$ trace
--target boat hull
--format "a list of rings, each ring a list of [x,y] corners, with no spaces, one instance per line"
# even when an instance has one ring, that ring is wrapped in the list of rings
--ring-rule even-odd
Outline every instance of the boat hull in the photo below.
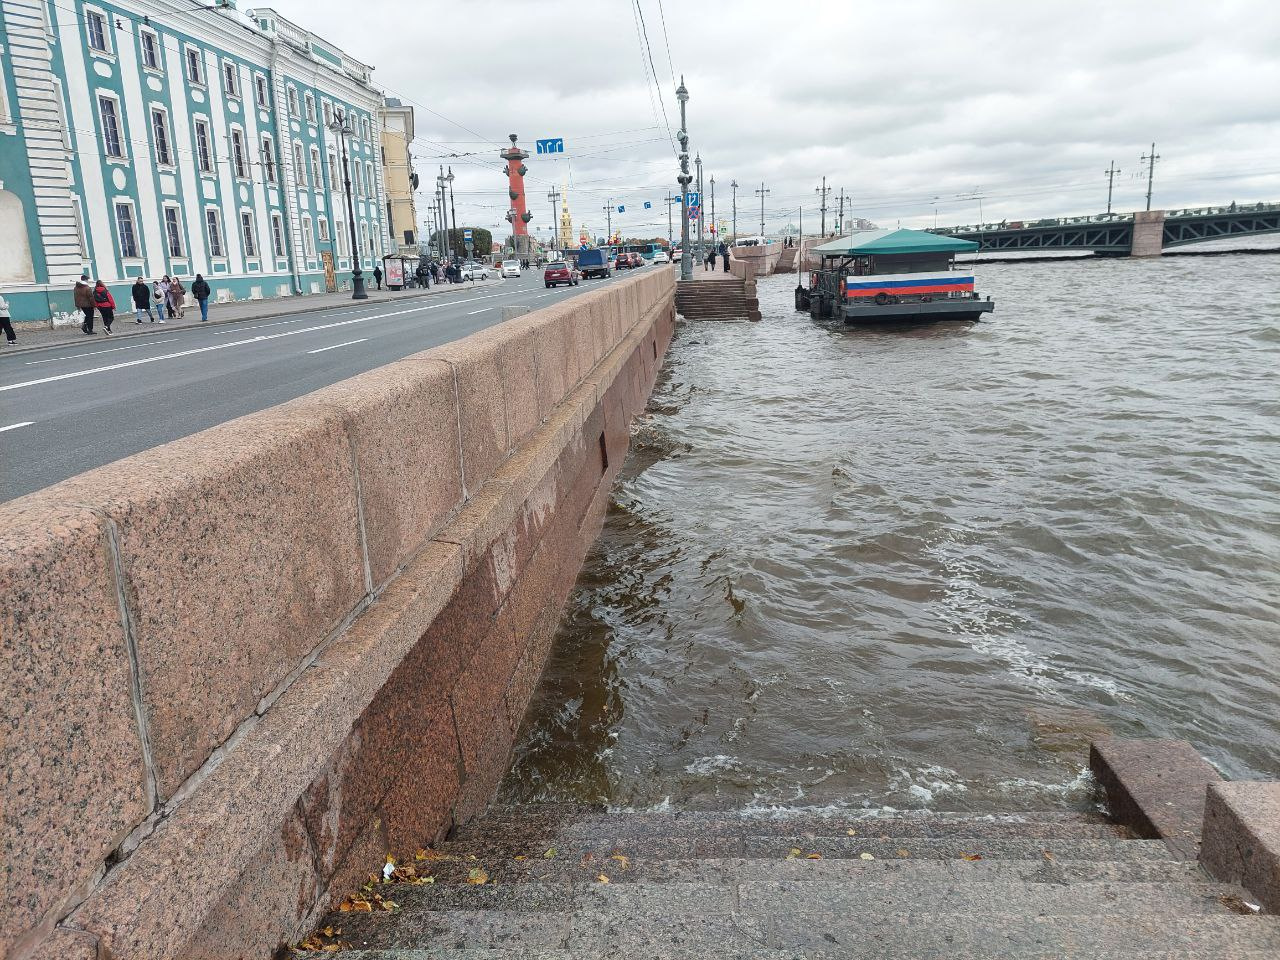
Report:
[[[956,299],[940,299],[927,302],[922,301],[878,304],[874,303],[859,304],[845,303],[840,312],[846,324],[896,322],[951,321],[978,321],[982,315],[994,311],[994,302],[990,300]]]

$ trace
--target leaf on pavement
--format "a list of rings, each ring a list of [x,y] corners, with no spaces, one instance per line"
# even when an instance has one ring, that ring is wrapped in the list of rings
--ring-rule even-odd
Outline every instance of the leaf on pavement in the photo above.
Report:
[[[857,831],[849,827],[846,831],[848,836],[857,836]]]
[[[469,869],[467,881],[469,885],[482,885],[488,882],[489,876],[483,868],[477,867]]]
[[[808,860],[821,860],[822,856],[820,853],[814,852],[807,855],[806,858]]]
[[[610,883],[610,878],[606,875],[602,873],[596,877],[597,881],[603,884],[606,884]]]
[[[867,852],[863,852],[858,856],[862,860],[870,861],[875,859],[872,853]]]
[[[961,855],[961,859],[968,862],[972,862],[979,861],[983,859],[982,855],[978,854],[971,854],[965,853]]]
[[[787,860],[795,859],[801,856],[802,850],[798,848],[791,848],[786,858]]]
[[[629,858],[625,855],[617,853],[611,855],[610,859],[618,862],[623,870],[627,869],[629,865]]]
[[[555,847],[550,847],[542,856],[547,859],[555,858],[558,854],[558,853]]]
[[[911,855],[909,851],[905,849],[897,849],[896,854],[901,858],[909,858]]]

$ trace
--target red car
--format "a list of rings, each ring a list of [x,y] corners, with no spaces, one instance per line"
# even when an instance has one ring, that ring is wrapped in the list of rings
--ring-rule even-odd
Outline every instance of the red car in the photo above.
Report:
[[[619,253],[614,264],[614,270],[619,271],[632,268],[632,264],[628,253]]]
[[[547,264],[544,270],[544,283],[547,288],[551,288],[561,284],[575,286],[579,284],[580,278],[580,273],[566,261],[555,261]]]

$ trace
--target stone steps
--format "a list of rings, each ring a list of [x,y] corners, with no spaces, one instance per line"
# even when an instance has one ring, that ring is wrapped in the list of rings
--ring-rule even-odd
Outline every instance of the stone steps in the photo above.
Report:
[[[688,320],[760,320],[759,301],[754,295],[754,283],[749,289],[745,281],[736,279],[677,283],[676,296],[677,311]]]

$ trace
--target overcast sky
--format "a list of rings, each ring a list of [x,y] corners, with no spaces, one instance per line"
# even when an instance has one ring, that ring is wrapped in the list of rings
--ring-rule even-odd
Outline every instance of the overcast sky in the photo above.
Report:
[[[1155,208],[1280,198],[1280,0],[974,0],[965,4],[919,0],[819,2],[639,0],[649,47],[640,39],[634,4],[618,0],[410,4],[397,0],[274,0],[281,13],[375,67],[375,83],[416,107],[418,172],[431,185],[439,163],[452,164],[458,221],[505,233],[506,189],[497,150],[513,132],[532,153],[537,137],[564,137],[564,158],[531,157],[528,183],[534,227],[544,232],[552,215],[547,190],[567,184],[574,223],[603,234],[606,202],[628,208],[615,218],[629,235],[666,235],[667,191],[675,189],[676,161],[667,135],[680,127],[672,73],[687,81],[691,150],[702,153],[706,195],[714,174],[717,219],[731,217],[731,180],[738,180],[738,232],[759,229],[761,183],[769,231],[795,221],[803,204],[806,232],[817,226],[820,178],[847,194],[847,213],[890,226],[938,224],[977,222],[980,204],[986,221],[1101,212],[1106,205],[1106,166],[1116,161],[1115,208],[1142,209],[1147,180],[1139,157],[1156,141]]]

